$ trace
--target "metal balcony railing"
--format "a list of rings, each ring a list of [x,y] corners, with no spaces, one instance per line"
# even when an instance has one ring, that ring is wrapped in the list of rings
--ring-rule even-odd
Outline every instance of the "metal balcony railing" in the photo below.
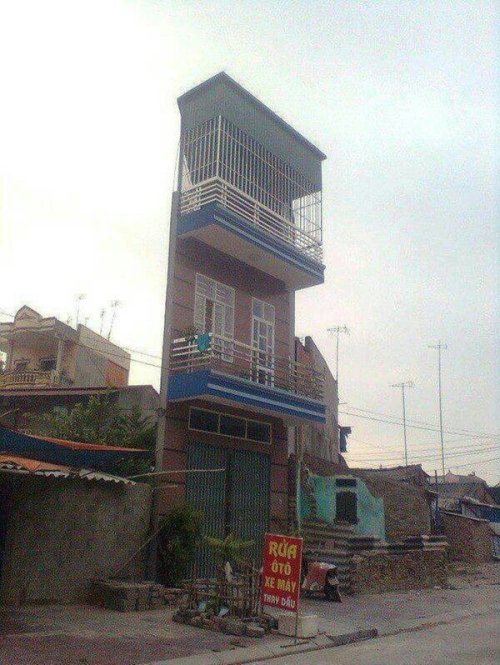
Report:
[[[176,339],[172,342],[170,358],[170,373],[183,373],[206,369],[213,369],[221,373],[249,380],[255,383],[284,390],[299,395],[323,401],[324,389],[324,378],[322,373],[305,364],[298,363],[293,359],[276,357],[274,353],[267,353],[235,340],[210,334],[195,337],[185,337]]]
[[[44,371],[40,370],[29,370],[17,371],[15,370],[6,372],[0,375],[0,387],[6,388],[9,387],[48,386],[58,384],[58,374],[53,370]]]
[[[181,173],[181,214],[196,210],[210,202],[215,201],[259,227],[264,231],[293,246],[301,252],[320,262],[322,257],[322,195],[320,186],[312,182],[302,173],[293,168],[246,133],[221,116],[217,116],[184,132],[181,138],[180,167]]]
[[[216,177],[205,181],[183,192],[181,196],[180,209],[181,215],[198,210],[212,201],[217,203],[261,228],[264,232],[289,244],[307,256],[319,262],[322,260],[322,244],[261,203],[247,195],[237,188]]]

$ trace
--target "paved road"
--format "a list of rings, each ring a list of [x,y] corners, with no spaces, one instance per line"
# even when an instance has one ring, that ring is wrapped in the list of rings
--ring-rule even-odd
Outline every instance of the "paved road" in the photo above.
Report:
[[[365,642],[318,652],[301,654],[266,661],[264,662],[274,665],[349,665],[498,665],[500,661],[500,614],[492,613],[485,616],[470,618],[444,625],[380,638]]]

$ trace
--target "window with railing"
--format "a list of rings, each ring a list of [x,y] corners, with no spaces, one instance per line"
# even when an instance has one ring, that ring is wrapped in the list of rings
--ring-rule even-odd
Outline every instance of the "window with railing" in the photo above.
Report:
[[[257,212],[267,225],[269,232],[281,236],[290,243],[301,245],[305,248],[321,246],[322,241],[321,200],[321,191],[303,175],[275,155],[247,134],[224,118],[219,116],[190,129],[184,133],[181,144],[182,194],[196,193],[197,197],[183,196],[182,212],[202,199],[204,191],[210,184],[214,195],[218,194],[222,201],[230,204],[247,218],[252,211],[251,203],[255,202],[262,207]],[[214,186],[217,182],[224,183],[226,189]],[[237,192],[243,197],[237,201]]]

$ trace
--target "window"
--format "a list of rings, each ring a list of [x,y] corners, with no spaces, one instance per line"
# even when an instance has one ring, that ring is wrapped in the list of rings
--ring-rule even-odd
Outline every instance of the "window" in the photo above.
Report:
[[[203,333],[210,333],[222,339],[217,343],[223,348],[223,360],[231,362],[233,357],[232,341],[234,337],[234,312],[235,290],[230,287],[198,273],[196,275],[194,325],[197,331]]]
[[[209,432],[218,432],[219,424],[219,414],[214,412],[198,409],[191,409],[190,413],[189,428]]]
[[[247,425],[247,438],[253,441],[259,441],[263,442],[270,443],[271,439],[271,428],[270,424],[259,421],[248,420]]]
[[[240,418],[231,416],[225,414],[221,414],[220,419],[220,434],[242,438],[246,438],[246,423],[245,419]]]
[[[265,422],[238,417],[223,413],[191,407],[189,417],[189,429],[196,431],[200,431],[218,434],[224,436],[234,437],[260,443],[271,443],[271,424]]]
[[[48,371],[55,370],[56,366],[56,359],[54,358],[46,358],[40,360],[39,363],[40,370],[44,371]]]
[[[253,374],[253,380],[265,385],[274,385],[274,361],[275,311],[274,306],[257,299],[253,297],[252,302],[252,320]]]

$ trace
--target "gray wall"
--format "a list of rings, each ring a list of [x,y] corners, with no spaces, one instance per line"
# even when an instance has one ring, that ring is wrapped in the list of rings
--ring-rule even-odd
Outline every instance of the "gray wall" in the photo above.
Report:
[[[11,482],[12,491],[1,577],[0,598],[4,604],[55,602],[62,603],[81,602],[88,599],[91,588],[91,580],[109,576],[135,552],[146,538],[149,524],[151,494],[149,486],[143,484],[129,485],[79,479],[62,479],[42,477],[18,477]],[[134,566],[136,574],[140,575],[143,562],[139,560]]]

